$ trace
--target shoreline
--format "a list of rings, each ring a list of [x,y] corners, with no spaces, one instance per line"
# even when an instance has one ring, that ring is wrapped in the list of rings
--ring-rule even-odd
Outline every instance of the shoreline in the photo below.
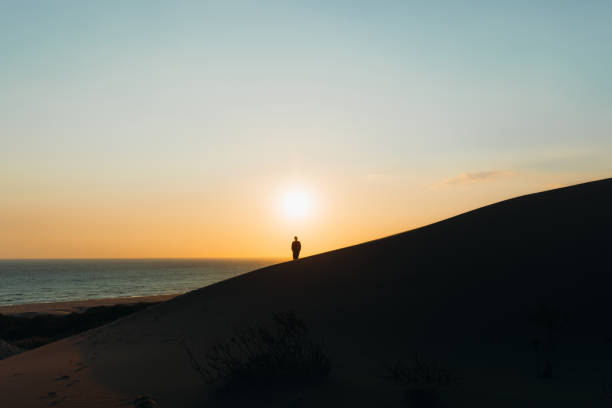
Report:
[[[106,298],[44,303],[33,303],[17,305],[4,306],[0,306],[0,314],[7,315],[27,317],[31,317],[42,314],[49,315],[66,315],[75,312],[83,312],[90,308],[100,306],[112,306],[122,304],[146,303],[163,302],[171,299],[183,293],[174,293],[176,294],[129,297]]]

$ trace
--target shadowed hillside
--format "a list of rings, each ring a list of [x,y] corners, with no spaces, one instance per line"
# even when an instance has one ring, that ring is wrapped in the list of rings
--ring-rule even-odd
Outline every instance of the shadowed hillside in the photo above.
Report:
[[[164,407],[243,406],[244,401],[212,398],[213,386],[203,382],[191,365],[183,344],[201,361],[211,347],[241,328],[256,323],[265,324],[273,314],[292,311],[307,323],[313,338],[322,339],[332,365],[329,381],[316,387],[284,392],[272,397],[265,406],[404,406],[406,392],[415,382],[390,381],[390,367],[412,365],[416,357],[453,372],[453,383],[438,390],[440,401],[448,407],[610,406],[606,386],[612,383],[612,327],[608,324],[612,304],[610,254],[612,223],[612,178],[507,200],[426,227],[363,244],[261,269],[187,294],[104,327],[0,362],[0,394],[12,389],[19,406],[38,406],[26,393],[26,381],[37,385],[68,367],[67,355],[88,365],[87,377],[79,384],[98,390],[90,395],[89,406],[132,398],[140,394],[150,394]],[[71,390],[63,405],[80,402],[78,394]],[[23,366],[34,367],[23,377],[10,377]]]

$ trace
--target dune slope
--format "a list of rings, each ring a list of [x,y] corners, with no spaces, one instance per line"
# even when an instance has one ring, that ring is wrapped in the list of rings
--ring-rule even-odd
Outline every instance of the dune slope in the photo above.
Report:
[[[151,394],[162,407],[200,407],[233,404],[210,399],[210,389],[191,368],[184,345],[201,358],[212,344],[229,336],[234,330],[256,322],[268,322],[273,313],[291,311],[304,318],[315,338],[322,338],[334,364],[328,384],[279,397],[265,406],[402,406],[403,388],[384,380],[385,365],[401,361],[410,362],[415,354],[438,362],[454,371],[458,379],[451,388],[440,391],[448,406],[542,407],[609,406],[601,387],[612,379],[612,330],[608,322],[611,309],[612,178],[502,201],[416,230],[295,261],[268,267],[194,291],[87,333],[0,361],[0,407],[90,407],[129,406],[136,395]],[[552,361],[552,378],[539,378],[537,367],[541,358]],[[534,340],[553,344],[537,355]]]

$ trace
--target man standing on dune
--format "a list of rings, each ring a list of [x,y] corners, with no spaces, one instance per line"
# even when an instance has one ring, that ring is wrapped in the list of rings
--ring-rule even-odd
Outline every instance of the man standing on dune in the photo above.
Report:
[[[293,254],[293,258],[294,260],[298,259],[301,248],[301,244],[297,236],[295,236],[293,241],[291,247]]]

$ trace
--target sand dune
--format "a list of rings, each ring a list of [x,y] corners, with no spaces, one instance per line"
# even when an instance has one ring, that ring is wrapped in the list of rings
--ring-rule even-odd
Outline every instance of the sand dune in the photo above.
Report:
[[[449,407],[543,407],[610,406],[602,393],[602,384],[612,380],[612,329],[609,324],[611,275],[612,178],[503,201],[420,229],[295,261],[267,267],[178,297],[95,330],[0,361],[0,407],[93,407],[130,406],[136,395],[151,394],[161,407],[196,407],[232,405],[232,401],[222,403],[210,399],[210,389],[192,369],[182,344],[186,344],[200,357],[214,343],[227,337],[238,327],[269,320],[273,313],[293,310],[307,322],[314,337],[323,339],[333,363],[329,384],[279,396],[265,406],[337,407],[342,406],[402,406],[402,389],[384,379],[385,363],[410,360],[417,353],[452,368],[459,379],[443,396]],[[551,333],[555,338],[553,378],[537,378],[533,340]],[[534,310],[556,310],[564,317],[558,328],[549,330],[533,319]]]

